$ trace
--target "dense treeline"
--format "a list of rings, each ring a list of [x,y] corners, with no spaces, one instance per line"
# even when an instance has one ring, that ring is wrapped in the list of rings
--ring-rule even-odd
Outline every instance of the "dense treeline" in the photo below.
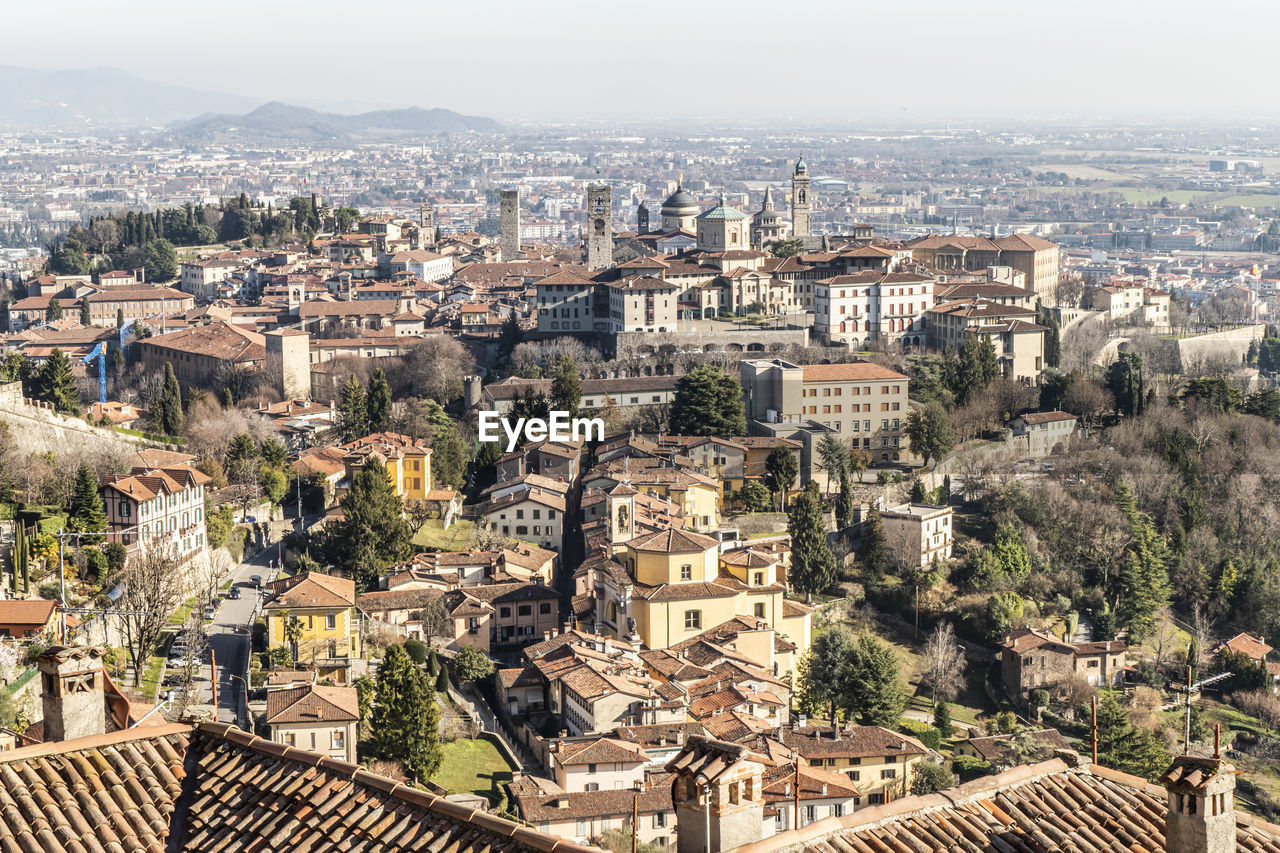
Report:
[[[294,197],[287,208],[257,205],[243,194],[215,205],[188,204],[147,213],[136,211],[91,218],[87,225],[73,225],[60,245],[50,245],[49,271],[61,274],[84,274],[107,269],[131,269],[145,265],[150,281],[168,281],[177,275],[175,248],[241,241],[248,246],[267,246],[293,239],[309,242],[319,231],[348,231],[358,219],[358,211],[351,208],[332,209],[321,205],[315,195]]]

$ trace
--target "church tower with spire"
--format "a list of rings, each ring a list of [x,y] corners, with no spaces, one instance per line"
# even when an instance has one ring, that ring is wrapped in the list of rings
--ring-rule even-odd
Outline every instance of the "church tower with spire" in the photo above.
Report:
[[[810,223],[811,210],[810,181],[807,165],[802,155],[796,162],[792,179],[791,207],[792,223],[792,235],[797,238],[805,238],[811,236]]]

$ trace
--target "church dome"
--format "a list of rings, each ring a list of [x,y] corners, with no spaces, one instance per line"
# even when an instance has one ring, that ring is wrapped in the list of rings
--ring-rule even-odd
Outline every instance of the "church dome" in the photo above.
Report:
[[[801,155],[796,164],[795,169],[795,175],[806,175],[808,172],[808,167],[804,160],[803,155]]]
[[[676,191],[665,200],[662,205],[663,210],[675,210],[693,208],[698,206],[695,198],[681,187],[678,187]]]

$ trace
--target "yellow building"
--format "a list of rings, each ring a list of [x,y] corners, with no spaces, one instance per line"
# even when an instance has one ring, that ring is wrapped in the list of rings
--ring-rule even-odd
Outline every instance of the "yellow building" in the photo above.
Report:
[[[353,580],[309,572],[275,582],[272,595],[264,607],[269,647],[294,649],[299,664],[314,667],[321,677],[330,677],[341,684],[347,681],[347,672],[353,661],[362,657],[355,587]]]
[[[389,479],[395,494],[407,502],[415,500],[426,500],[428,493],[432,491],[431,454],[432,450],[425,439],[414,439],[398,433],[374,433],[342,446],[346,481],[350,483],[358,471],[372,458],[382,461],[387,470]]]
[[[622,542],[615,536],[612,557],[594,570],[597,620],[620,637],[637,640],[650,649],[665,649],[739,617],[763,621],[780,634],[788,628],[800,635],[789,638],[795,643],[803,638],[807,649],[808,615],[784,602],[785,585],[780,578],[784,570],[779,550],[742,548],[721,553],[718,539],[674,528],[640,535]],[[614,534],[624,528],[617,520],[634,518],[631,494],[610,495]]]

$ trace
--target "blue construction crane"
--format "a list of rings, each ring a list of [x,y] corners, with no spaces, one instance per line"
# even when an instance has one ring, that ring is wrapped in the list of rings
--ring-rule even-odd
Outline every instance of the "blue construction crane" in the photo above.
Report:
[[[82,359],[82,363],[89,364],[93,359],[98,359],[99,400],[100,404],[105,404],[106,400],[106,374],[105,369],[107,354],[107,348],[105,342],[99,342],[88,355]]]

